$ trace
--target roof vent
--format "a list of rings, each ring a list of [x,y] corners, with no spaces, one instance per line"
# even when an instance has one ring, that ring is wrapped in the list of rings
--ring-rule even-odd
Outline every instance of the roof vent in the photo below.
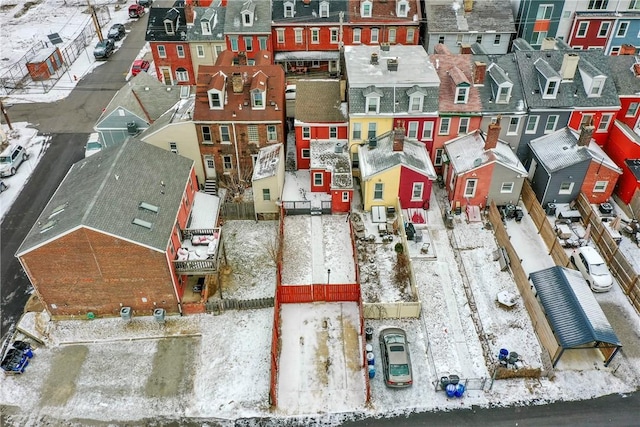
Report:
[[[337,153],[343,153],[343,151],[346,145],[346,142],[342,141],[340,141],[336,143],[334,149],[336,154]]]
[[[387,59],[387,69],[390,71],[397,71],[398,69],[398,60],[397,58],[393,58],[391,59]]]
[[[378,53],[373,52],[371,55],[370,63],[373,65],[378,65]]]
[[[482,163],[482,159],[480,158],[475,158],[473,163],[474,167],[479,167]]]

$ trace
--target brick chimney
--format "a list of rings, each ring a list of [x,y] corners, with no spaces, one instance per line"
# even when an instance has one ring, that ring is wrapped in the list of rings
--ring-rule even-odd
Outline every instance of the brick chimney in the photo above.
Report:
[[[476,85],[484,85],[485,76],[487,67],[486,63],[478,61],[474,61],[473,83]]]
[[[471,45],[467,44],[462,44],[460,48],[460,54],[472,54]]]
[[[581,130],[577,141],[577,145],[581,147],[586,147],[591,143],[592,136],[595,130],[595,126],[591,124],[584,124],[581,126]]]
[[[195,14],[193,7],[193,5],[189,2],[187,2],[184,7],[185,15],[185,20],[187,25],[192,25],[194,24]]]
[[[395,152],[399,151],[403,151],[403,148],[405,136],[405,131],[404,127],[398,127],[394,129],[393,134],[393,151]],[[404,125],[399,125],[402,126]]]
[[[242,93],[243,91],[243,83],[242,74],[240,73],[233,73],[231,77],[232,87],[233,92],[236,93]]]
[[[238,54],[238,65],[241,66],[246,66],[247,64],[247,56],[245,51],[239,51]]]
[[[437,54],[442,54],[451,55],[451,51],[449,49],[445,44],[439,43],[434,46],[434,53]]]
[[[464,10],[465,13],[469,13],[472,12],[473,8],[473,5],[474,1],[472,0],[464,0],[463,4]]]
[[[500,122],[500,116],[498,116],[495,123],[489,124],[488,129],[485,140],[485,150],[494,149],[497,145],[501,129]]]
[[[622,44],[622,45],[619,51],[618,55],[635,55],[636,51],[636,47],[634,45],[630,44]]]

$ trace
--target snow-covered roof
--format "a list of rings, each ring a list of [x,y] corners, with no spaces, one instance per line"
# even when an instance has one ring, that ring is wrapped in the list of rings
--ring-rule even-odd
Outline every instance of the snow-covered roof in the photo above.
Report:
[[[550,134],[539,137],[529,142],[529,146],[536,156],[541,164],[550,172],[554,172],[590,159],[593,157],[585,146],[579,146],[577,143],[578,139],[576,133],[567,127],[565,127]]]
[[[616,171],[622,174],[622,169],[612,160],[596,142],[593,140],[589,143],[588,149],[589,153],[595,162],[601,163],[611,169]]]
[[[349,189],[353,188],[353,181],[350,158],[347,148],[347,140],[312,140],[310,146],[310,169],[323,169],[331,172],[332,181],[331,186],[332,189]]]
[[[496,162],[508,168],[512,169],[515,173],[526,175],[527,172],[523,165],[513,151],[508,143],[498,140],[495,148],[487,150],[485,148],[485,142],[486,136],[479,130],[478,130],[445,143],[445,149],[449,159],[457,173],[464,173],[493,162]]]
[[[261,148],[258,153],[258,157],[255,163],[253,174],[253,181],[269,177],[275,176],[278,170],[278,166],[282,156],[283,144],[279,143]]]

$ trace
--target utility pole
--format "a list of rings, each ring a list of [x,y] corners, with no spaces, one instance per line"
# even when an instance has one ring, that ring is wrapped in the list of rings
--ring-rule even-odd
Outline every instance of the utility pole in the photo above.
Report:
[[[103,41],[103,37],[101,29],[96,12],[95,13],[95,8],[91,5],[90,0],[87,0],[88,8],[92,18],[96,32],[100,41]]]
[[[9,130],[13,130],[13,128],[7,113],[3,103],[1,99],[0,101],[0,109],[5,120],[8,126]]]

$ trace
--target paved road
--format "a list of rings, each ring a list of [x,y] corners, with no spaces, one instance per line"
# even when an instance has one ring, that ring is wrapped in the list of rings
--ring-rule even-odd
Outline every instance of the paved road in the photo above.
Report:
[[[84,154],[83,147],[98,118],[117,90],[122,87],[131,64],[145,43],[144,38],[147,16],[130,24],[130,31],[118,50],[110,59],[83,78],[67,98],[54,103],[15,104],[7,109],[11,122],[29,122],[43,134],[51,135],[50,145],[36,169],[0,225],[1,250],[0,255],[0,316],[1,320],[0,337],[4,337],[10,326],[18,320],[31,291],[31,286],[20,264],[14,256],[19,246],[73,163],[82,159]],[[87,52],[92,55],[91,45]]]

